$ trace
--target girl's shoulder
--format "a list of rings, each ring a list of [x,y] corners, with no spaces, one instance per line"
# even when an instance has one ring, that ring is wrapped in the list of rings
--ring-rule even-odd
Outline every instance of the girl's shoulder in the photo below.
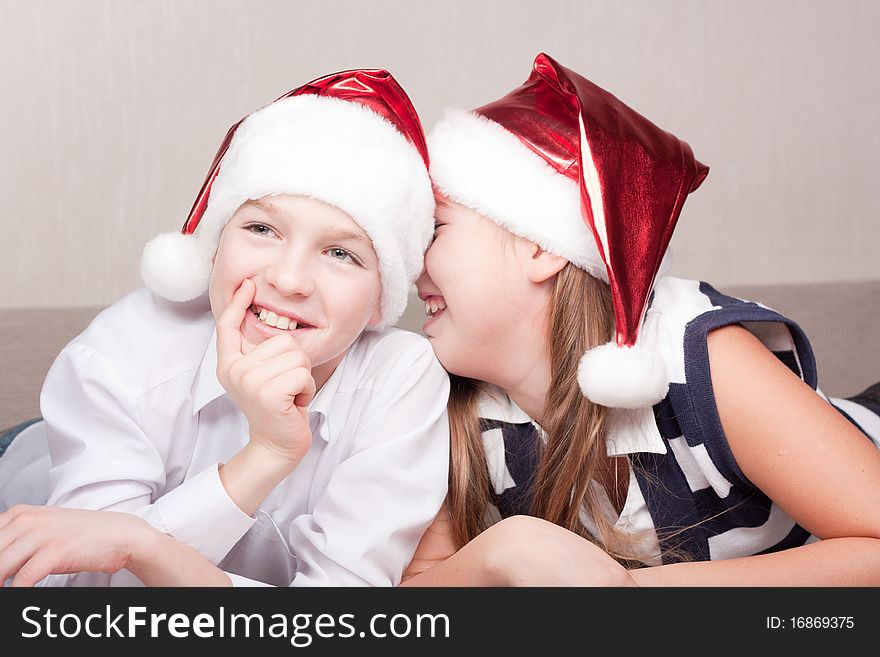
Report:
[[[817,388],[816,364],[808,339],[797,323],[763,304],[726,295],[705,282],[670,278],[656,284],[651,305],[645,319],[644,339],[661,357],[665,365],[669,387],[667,395],[653,410],[657,431],[665,445],[671,448],[677,461],[684,471],[693,473],[693,479],[706,482],[724,499],[733,486],[738,485],[751,491],[751,485],[742,473],[732,454],[721,424],[710,372],[708,337],[711,332],[732,325],[739,325],[756,337],[769,352],[812,388]]]
[[[725,294],[707,283],[700,281],[668,277],[656,283],[645,320],[641,339],[662,358],[666,366],[668,383],[683,385],[704,383],[709,369],[707,340],[710,332],[734,324],[740,325],[757,337],[768,349],[814,389],[817,385],[815,359],[808,338],[796,322],[758,301],[745,300]]]

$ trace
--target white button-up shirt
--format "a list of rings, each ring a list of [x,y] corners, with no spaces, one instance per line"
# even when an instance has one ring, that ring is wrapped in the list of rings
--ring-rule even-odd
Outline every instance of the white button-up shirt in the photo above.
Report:
[[[248,442],[248,422],[217,380],[216,327],[206,296],[183,304],[164,301],[142,287],[104,311],[61,352],[48,373],[41,395],[41,410],[45,423],[26,430],[30,433],[44,427],[51,457],[48,503],[59,506],[132,512],[194,549],[231,574],[234,584],[313,585],[397,585],[422,535],[438,511],[446,494],[449,442],[447,407],[449,380],[424,337],[398,329],[362,333],[308,407],[313,438],[310,450],[296,470],[274,489],[253,518],[241,512],[220,483],[218,464],[227,461]],[[49,585],[138,585],[132,574],[124,571],[115,575],[83,574],[50,577]]]

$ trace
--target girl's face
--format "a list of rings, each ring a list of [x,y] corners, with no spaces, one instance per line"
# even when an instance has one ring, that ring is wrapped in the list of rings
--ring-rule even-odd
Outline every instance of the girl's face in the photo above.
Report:
[[[425,303],[429,318],[422,328],[441,363],[452,373],[497,384],[503,387],[514,384],[513,379],[522,374],[533,352],[526,344],[542,344],[544,331],[543,318],[548,296],[544,285],[535,285],[529,278],[528,259],[536,247],[531,243],[510,233],[473,210],[436,193],[437,208],[434,239],[426,254],[424,271],[417,282],[419,296]]]
[[[209,297],[215,319],[220,316],[245,278],[251,278],[256,286],[254,301],[241,326],[242,337],[255,345],[279,333],[289,332],[298,340],[311,361],[316,381],[329,375],[364,328],[381,320],[379,308],[381,288],[377,257],[369,237],[352,218],[340,209],[317,200],[301,196],[279,194],[244,203],[224,226],[216,254],[209,286]]]

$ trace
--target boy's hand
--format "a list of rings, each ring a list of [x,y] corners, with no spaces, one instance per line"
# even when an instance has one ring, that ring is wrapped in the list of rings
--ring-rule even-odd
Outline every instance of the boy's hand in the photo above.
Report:
[[[251,441],[296,464],[303,458],[310,448],[312,437],[308,421],[307,408],[316,391],[309,358],[292,335],[279,334],[254,347],[241,333],[241,326],[254,298],[256,286],[250,279],[245,279],[227,307],[221,314],[217,321],[218,379],[245,415],[249,424]]]
[[[14,577],[11,586],[33,586],[48,575],[87,572],[114,573],[128,566],[139,541],[145,533],[154,532],[141,518],[127,513],[18,505],[0,514],[0,587],[8,577]]]

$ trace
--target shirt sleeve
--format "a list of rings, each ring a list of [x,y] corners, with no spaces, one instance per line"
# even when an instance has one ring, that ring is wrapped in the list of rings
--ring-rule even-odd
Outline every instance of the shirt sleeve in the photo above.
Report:
[[[129,386],[108,359],[88,346],[72,342],[59,355],[46,377],[40,400],[52,465],[49,476],[48,503],[55,506],[128,512],[142,517],[153,526],[188,545],[216,564],[249,529],[255,520],[242,512],[228,496],[219,479],[216,465],[180,485],[163,497],[158,497],[166,484],[166,462],[168,445],[175,436],[163,436],[161,443],[147,435]],[[119,575],[85,574],[53,578],[52,585],[117,585],[130,585],[128,578]]]
[[[312,513],[296,517],[289,530],[290,545],[297,558],[297,570],[291,586],[393,586],[399,584],[403,571],[411,560],[421,536],[437,514],[446,495],[449,453],[449,428],[446,408],[449,392],[448,376],[425,341],[403,350],[389,367],[379,390],[357,428],[351,453],[337,465],[327,486]]]
[[[226,572],[227,576],[231,579],[233,587],[271,587],[272,585],[267,583],[252,579],[239,575],[228,572]]]

